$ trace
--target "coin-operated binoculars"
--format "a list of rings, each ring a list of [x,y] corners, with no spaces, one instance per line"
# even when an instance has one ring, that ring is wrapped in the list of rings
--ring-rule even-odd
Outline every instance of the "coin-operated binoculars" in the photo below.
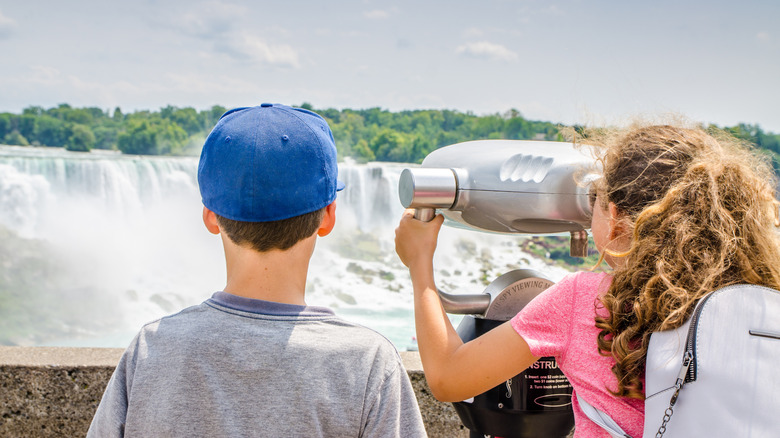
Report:
[[[484,140],[460,143],[435,150],[426,157],[420,167],[403,169],[399,183],[399,195],[404,208],[416,208],[415,217],[427,221],[432,219],[437,208],[451,224],[474,230],[510,234],[536,234],[570,233],[572,256],[586,256],[591,213],[589,186],[599,173],[593,158],[570,143],[538,141]],[[566,437],[574,425],[571,403],[572,388],[552,357],[545,357],[503,384],[473,398],[453,404],[462,422],[471,432],[472,437],[493,436],[508,438],[549,437]],[[456,330],[466,343],[509,320],[537,295],[552,285],[552,281],[539,272],[528,269],[518,269],[497,277],[482,293],[459,295],[438,291],[443,307],[448,313],[465,315]]]

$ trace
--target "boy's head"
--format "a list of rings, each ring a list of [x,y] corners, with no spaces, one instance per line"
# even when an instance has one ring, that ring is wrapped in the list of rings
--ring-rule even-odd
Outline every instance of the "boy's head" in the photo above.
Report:
[[[216,214],[221,228],[238,245],[248,244],[256,250],[287,249],[302,239],[310,236],[317,230],[323,209],[335,200],[337,191],[345,187],[337,178],[336,149],[332,134],[325,120],[311,111],[275,104],[264,104],[256,107],[232,109],[223,115],[208,137],[202,150],[198,170],[198,181],[204,206]]]

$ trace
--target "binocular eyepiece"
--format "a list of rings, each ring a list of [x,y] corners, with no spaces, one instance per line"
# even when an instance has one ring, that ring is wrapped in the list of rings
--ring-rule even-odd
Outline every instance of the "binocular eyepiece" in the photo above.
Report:
[[[399,182],[399,195],[402,205],[407,208],[416,208],[415,218],[426,222],[431,220],[435,214],[435,209],[450,209],[456,202],[458,190],[458,181],[454,170],[445,168],[423,168],[411,169],[407,168],[402,171]]]
[[[399,197],[404,207],[417,209],[416,218],[427,221],[432,219],[437,209],[448,219],[471,229],[497,233],[542,234],[569,232],[571,236],[570,255],[582,257],[587,255],[587,231],[592,213],[589,198],[589,184],[599,176],[594,160],[570,143],[538,141],[503,140],[482,140],[456,144],[435,150],[424,159],[421,167],[403,169],[399,183]]]

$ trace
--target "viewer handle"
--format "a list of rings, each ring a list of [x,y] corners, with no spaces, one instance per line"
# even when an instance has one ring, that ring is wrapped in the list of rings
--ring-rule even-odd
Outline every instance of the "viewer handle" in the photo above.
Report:
[[[418,220],[425,222],[430,222],[435,217],[436,213],[434,208],[415,208],[415,212],[413,217]]]

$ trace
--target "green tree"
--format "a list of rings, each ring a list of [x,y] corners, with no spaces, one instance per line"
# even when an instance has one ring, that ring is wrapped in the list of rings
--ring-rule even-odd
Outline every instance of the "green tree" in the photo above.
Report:
[[[95,140],[94,148],[99,149],[114,149],[117,147],[118,131],[116,127],[103,125],[93,129]]]
[[[38,116],[44,113],[45,111],[42,107],[38,106],[30,106],[22,110],[22,115]]]
[[[158,154],[159,150],[157,144],[157,132],[153,125],[146,120],[130,120],[127,124],[126,130],[118,135],[117,144],[119,150],[126,154],[151,155]]]
[[[22,135],[20,133],[18,130],[14,130],[6,135],[3,140],[3,144],[11,145],[28,146],[29,144],[28,140]]]
[[[66,150],[74,151],[87,152],[91,150],[95,143],[95,136],[92,131],[88,126],[80,124],[74,124],[71,129],[71,134],[65,147]]]
[[[96,107],[74,108],[66,103],[47,109],[37,106],[26,107],[21,114],[0,113],[0,142],[16,144],[39,144],[87,150],[91,148],[114,149],[133,154],[183,154],[196,152],[209,132],[226,110],[217,104],[201,112],[189,107],[179,108],[169,105],[156,112],[147,110],[124,114],[118,106],[111,112]],[[376,107],[364,109],[316,109],[308,102],[301,106],[316,112],[324,117],[331,126],[340,158],[350,156],[362,161],[385,161],[418,162],[437,148],[465,141],[484,139],[531,139],[540,137],[548,140],[562,140],[557,125],[549,122],[527,120],[516,109],[482,116],[451,110],[412,110],[393,112]],[[774,167],[780,170],[780,135],[764,131],[759,125],[742,123],[735,126],[722,128],[712,125],[711,129],[723,129],[744,140],[754,144],[772,158]]]
[[[64,146],[68,139],[69,133],[66,123],[59,119],[46,114],[35,117],[34,128],[33,138],[29,138],[38,144],[45,146],[58,147]]]
[[[90,125],[94,123],[94,117],[92,112],[88,109],[72,109],[63,112],[64,120],[68,122],[80,124],[85,125]]]
[[[342,112],[332,108],[327,109],[315,111],[320,115],[330,121],[328,123],[339,123],[341,120]],[[311,108],[310,111],[314,111]]]
[[[354,156],[358,161],[363,162],[375,161],[376,157],[375,155],[368,145],[367,141],[364,139],[360,139],[353,147]]]
[[[117,142],[118,149],[124,153],[132,154],[147,155],[180,154],[188,135],[182,128],[168,120],[142,113],[136,118],[128,119],[126,130],[118,135]]]
[[[35,123],[37,116],[27,113],[21,115],[18,119],[17,125],[14,129],[18,130],[21,135],[27,139],[34,139]]]
[[[519,114],[510,118],[504,123],[504,133],[507,139],[529,139],[533,137],[534,133],[532,132],[530,124],[523,118]]]
[[[336,119],[332,119],[327,116],[325,117],[331,127],[335,139],[338,152],[340,156],[353,156],[356,158],[367,159],[368,156],[374,157],[373,152],[368,149],[363,149],[359,152],[354,148],[358,147],[357,143],[362,139],[365,144],[360,148],[368,148],[363,117],[353,112],[346,111]],[[370,155],[365,153],[370,151]],[[373,160],[374,158],[368,159]]]
[[[0,113],[0,139],[4,138],[7,134],[11,132],[13,127],[12,124],[14,117],[11,113]]]
[[[417,111],[412,114],[409,127],[416,132],[428,134],[433,126],[434,124],[433,120],[431,116],[431,112],[427,111]]]
[[[389,128],[383,128],[369,143],[369,147],[373,150],[377,160],[382,161],[407,162],[412,158],[411,154],[412,150],[411,143],[403,134]]]
[[[169,122],[164,122],[159,125],[157,137],[158,143],[158,154],[165,155],[178,155],[182,154],[188,136],[184,129],[183,129],[177,124]]]
[[[421,162],[423,158],[435,149],[435,146],[431,140],[427,136],[423,135],[418,135],[413,138],[411,153],[407,160],[410,162]]]
[[[217,105],[213,105],[209,110],[204,111],[201,113],[204,118],[204,126],[206,127],[206,131],[210,131],[216,124],[223,114],[227,111],[225,107]]]
[[[205,128],[198,116],[197,111],[193,108],[177,108],[169,105],[161,110],[160,113],[161,117],[170,121],[178,125],[189,135],[191,135],[204,130]]]
[[[375,107],[366,110],[362,110],[358,112],[364,117],[366,124],[371,125],[371,124],[384,127],[388,127],[391,125],[392,117],[389,111],[380,109],[382,108]]]
[[[472,119],[472,127],[470,136],[474,138],[490,138],[494,134],[503,134],[504,128],[504,121],[499,115],[492,115]]]

